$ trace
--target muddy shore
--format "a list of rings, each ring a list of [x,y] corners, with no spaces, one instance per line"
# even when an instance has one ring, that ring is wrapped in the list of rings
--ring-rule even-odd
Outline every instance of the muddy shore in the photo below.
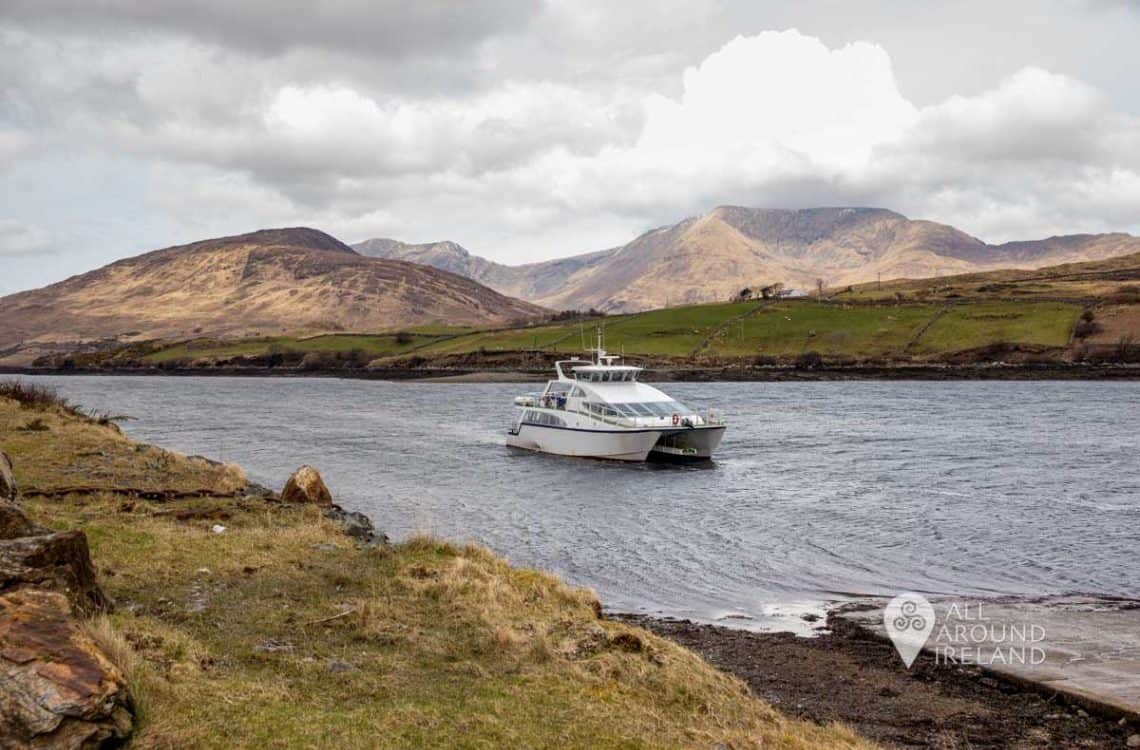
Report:
[[[757,633],[694,622],[637,615],[611,615],[650,630],[702,655],[709,663],[744,680],[755,694],[786,714],[822,723],[839,722],[886,746],[901,748],[1125,748],[1129,737],[1140,730],[1132,721],[1094,715],[1055,696],[1045,695],[998,678],[975,667],[935,664],[932,656],[924,652],[909,671],[904,668],[891,643],[845,620],[830,616],[827,633],[814,638],[802,638],[789,633]]]

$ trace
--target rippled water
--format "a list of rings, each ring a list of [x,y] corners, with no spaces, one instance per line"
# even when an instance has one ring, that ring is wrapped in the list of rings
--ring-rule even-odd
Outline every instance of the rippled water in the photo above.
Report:
[[[669,384],[665,390],[694,406],[726,409],[731,423],[715,465],[684,468],[617,464],[516,452],[503,445],[512,396],[530,386],[490,384],[434,384],[318,379],[45,377],[78,403],[135,417],[124,429],[138,439],[240,463],[255,480],[278,488],[297,464],[315,463],[342,505],[366,512],[395,539],[418,530],[482,542],[518,563],[550,569],[575,583],[594,587],[609,607],[711,619],[735,613],[755,618],[796,611],[799,603],[904,590],[965,595],[1088,592],[1140,596],[1137,544],[1140,537],[1140,383],[1046,382],[862,382]]]

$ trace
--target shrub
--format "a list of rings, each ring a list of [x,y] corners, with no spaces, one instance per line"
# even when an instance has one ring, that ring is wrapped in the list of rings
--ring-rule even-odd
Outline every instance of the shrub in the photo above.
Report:
[[[559,311],[549,316],[549,322],[555,322],[593,318],[606,317],[607,313],[592,307],[587,310],[580,310],[572,309]]]
[[[414,340],[414,335],[407,331],[398,331],[395,335],[395,343],[399,345],[406,345],[411,344]]]
[[[51,387],[14,379],[0,381],[0,396],[14,400],[24,406],[37,409],[59,408],[71,412],[75,412],[75,407]]]
[[[368,365],[372,358],[363,348],[354,348],[349,350],[339,353],[339,358],[341,362],[342,366],[350,368],[362,368]]]
[[[1137,348],[1133,335],[1129,334],[1122,335],[1117,343],[1116,352],[1117,361],[1124,363],[1132,362],[1140,358],[1140,349]]]
[[[51,429],[42,418],[38,417],[19,428],[21,431],[38,432],[48,431]]]
[[[813,369],[822,366],[823,362],[822,356],[819,352],[813,351],[806,351],[797,356],[793,366],[797,369]]]
[[[335,364],[335,358],[330,352],[314,351],[305,354],[300,364],[301,369],[309,371],[313,371],[327,369]]]
[[[1075,338],[1085,338],[1094,335],[1103,329],[1096,321],[1082,319],[1075,325],[1073,334]]]

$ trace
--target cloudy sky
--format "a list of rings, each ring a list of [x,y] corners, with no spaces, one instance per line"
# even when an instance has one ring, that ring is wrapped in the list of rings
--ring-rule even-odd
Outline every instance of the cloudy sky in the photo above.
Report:
[[[775,0],[658,0],[644,3],[607,0],[413,0],[197,0],[4,0],[0,5],[0,294],[41,285],[149,249],[269,226],[310,225],[352,242],[380,235],[418,242],[450,238],[481,254],[510,264],[596,250],[626,242],[641,231],[728,203],[756,206],[874,205],[952,224],[989,242],[1083,231],[1140,231],[1140,8],[1139,0]]]

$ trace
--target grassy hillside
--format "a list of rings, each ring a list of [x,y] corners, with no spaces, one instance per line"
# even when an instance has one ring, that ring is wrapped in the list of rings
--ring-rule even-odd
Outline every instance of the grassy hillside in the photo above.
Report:
[[[0,395],[0,448],[12,455],[27,510],[39,524],[86,531],[101,584],[119,606],[100,629],[128,673],[140,721],[131,746],[144,748],[385,747],[626,747],[840,748],[866,746],[845,730],[792,720],[752,697],[740,681],[714,669],[692,653],[635,627],[598,618],[598,602],[590,591],[567,587],[549,574],[512,567],[486,549],[420,536],[392,546],[359,547],[317,508],[234,496],[244,482],[240,470],[133,443],[113,428],[50,403],[25,407]],[[153,501],[140,499],[138,491],[200,494],[192,499]]]
[[[368,335],[331,335],[307,338],[274,337],[228,341],[209,340],[132,346],[115,352],[72,356],[77,365],[204,366],[219,364],[301,368],[385,366],[407,361],[413,356],[418,363],[445,362],[457,356],[528,352],[555,354],[581,354],[594,345],[597,325],[604,328],[606,347],[612,352],[661,363],[769,358],[776,362],[791,361],[807,351],[843,361],[889,358],[930,361],[958,353],[998,345],[1066,349],[1085,306],[1076,301],[1026,302],[999,300],[916,302],[851,302],[798,300],[794,301],[729,303],[672,308],[630,315],[521,328],[478,330],[465,329]],[[1138,321],[1131,306],[1114,306],[1096,313],[1104,322],[1089,340],[1108,343],[1136,329]]]
[[[74,367],[171,366],[254,366],[308,369],[456,367],[548,367],[547,360],[554,355],[583,354],[594,345],[596,326],[604,326],[607,350],[661,367],[676,365],[792,364],[807,353],[835,363],[978,363],[994,358],[1047,362],[1099,361],[1130,362],[1140,358],[1140,254],[1087,263],[1069,264],[1031,271],[1003,271],[919,280],[902,280],[828,290],[824,299],[757,300],[695,305],[521,327],[434,327],[371,335],[329,335],[306,338],[264,338],[230,341],[146,342],[115,350],[69,355]],[[59,357],[42,364],[59,367]]]
[[[842,290],[835,290],[840,299],[894,301],[900,299],[927,299],[954,300],[1007,299],[1022,300],[1045,299],[1073,299],[1095,304],[1110,303],[1121,296],[1129,303],[1140,302],[1140,254],[1133,254],[1097,261],[1064,264],[1033,270],[1004,270],[921,279],[904,279],[878,283],[868,283]]]

